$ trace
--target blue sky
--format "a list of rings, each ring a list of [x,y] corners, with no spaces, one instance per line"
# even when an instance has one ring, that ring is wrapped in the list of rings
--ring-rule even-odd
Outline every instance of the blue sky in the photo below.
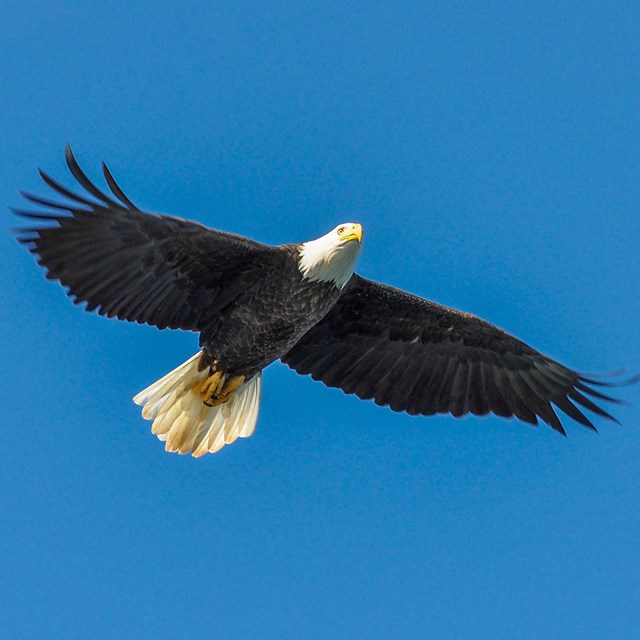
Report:
[[[345,219],[362,221],[367,236],[358,272],[483,316],[572,367],[591,372],[640,367],[639,97],[638,3],[509,2],[385,3],[235,2],[218,3],[3,3],[0,31],[1,123],[0,202],[19,206],[18,188],[42,192],[36,165],[67,181],[62,151],[69,140],[86,171],[96,179],[103,158],[135,203],[273,243],[313,239]],[[623,426],[601,423],[600,436],[570,424],[568,437],[497,418],[411,418],[344,395],[276,365],[267,369],[261,417],[255,436],[199,460],[166,454],[130,397],[195,352],[197,337],[111,321],[84,313],[43,277],[30,256],[6,233],[1,235],[3,394],[0,482],[0,614],[6,638],[541,638],[630,638],[640,626],[640,469],[640,388],[620,390],[629,405],[616,409]]]

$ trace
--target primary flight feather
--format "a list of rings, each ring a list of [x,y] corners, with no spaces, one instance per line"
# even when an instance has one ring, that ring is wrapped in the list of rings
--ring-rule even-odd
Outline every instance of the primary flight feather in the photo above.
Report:
[[[571,370],[482,319],[366,279],[353,272],[362,247],[362,226],[345,222],[318,239],[299,244],[270,246],[174,217],[142,212],[123,192],[104,163],[102,171],[112,195],[105,194],[87,178],[67,146],[66,158],[69,169],[86,194],[75,194],[41,171],[44,182],[66,200],[60,202],[25,193],[24,198],[43,209],[15,212],[36,222],[34,227],[21,229],[19,239],[35,254],[51,279],[60,281],[76,303],[85,303],[88,311],[158,327],[199,332],[201,351],[133,398],[168,450],[200,456],[253,433],[258,417],[264,367],[278,359],[296,371],[344,391],[409,414],[431,415],[437,413],[513,416],[535,425],[540,418],[561,434],[565,432],[554,406],[587,428],[596,429],[583,409],[615,421],[596,401],[616,402],[596,388],[607,385]]]

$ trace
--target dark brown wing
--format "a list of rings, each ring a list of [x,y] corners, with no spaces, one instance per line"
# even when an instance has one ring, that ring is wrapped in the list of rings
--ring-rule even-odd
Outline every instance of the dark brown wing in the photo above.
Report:
[[[126,197],[103,163],[103,173],[113,196],[107,195],[90,182],[67,147],[66,158],[70,171],[87,194],[79,195],[71,192],[41,171],[44,182],[68,201],[62,203],[23,193],[26,199],[45,208],[43,212],[16,210],[16,214],[38,221],[36,226],[18,231],[20,241],[27,245],[47,272],[47,277],[63,284],[76,303],[86,303],[86,309],[106,316],[173,329],[202,330],[218,311],[235,298],[250,281],[262,275],[277,249],[234,235],[210,229],[196,223],[172,217],[142,212]]]
[[[354,275],[334,308],[323,320],[310,330],[281,360],[299,373],[308,374],[327,385],[409,414],[450,413],[457,417],[468,413],[483,415],[492,412],[500,416],[514,416],[533,425],[540,418],[561,433],[565,432],[552,404],[585,427],[596,428],[577,406],[583,407],[612,420],[616,420],[587,397],[616,402],[591,386],[604,384],[587,378],[545,356],[509,334],[475,316],[448,308],[401,291]]]

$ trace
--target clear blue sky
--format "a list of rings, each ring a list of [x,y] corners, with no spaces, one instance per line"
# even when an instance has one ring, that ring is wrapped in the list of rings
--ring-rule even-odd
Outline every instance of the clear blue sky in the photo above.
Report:
[[[0,32],[0,203],[19,206],[18,188],[41,191],[36,165],[67,181],[62,151],[67,140],[92,178],[104,158],[135,203],[273,243],[313,239],[344,220],[362,221],[367,235],[359,273],[483,316],[572,367],[591,372],[640,367],[638,284],[640,280],[640,101],[637,3],[514,2],[234,2],[199,3],[3,2]],[[623,427],[602,422],[599,436],[571,424],[567,440],[549,430],[498,419],[413,418],[354,399],[275,364],[266,373],[261,419],[254,437],[199,460],[166,454],[130,397],[195,352],[197,337],[105,320],[74,307],[8,233],[0,234],[2,391],[0,490],[0,615],[3,638],[439,638],[630,638],[640,629],[640,388],[620,391],[630,405],[616,410]]]

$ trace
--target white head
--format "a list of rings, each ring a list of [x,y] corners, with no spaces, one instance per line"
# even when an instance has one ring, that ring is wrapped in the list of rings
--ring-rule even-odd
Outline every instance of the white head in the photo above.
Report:
[[[351,277],[354,271],[356,262],[362,247],[363,230],[361,225],[357,223],[344,223],[339,225],[327,234],[315,240],[309,241],[300,246],[300,255],[299,268],[305,278],[312,281],[332,282],[339,288],[344,287]]]

